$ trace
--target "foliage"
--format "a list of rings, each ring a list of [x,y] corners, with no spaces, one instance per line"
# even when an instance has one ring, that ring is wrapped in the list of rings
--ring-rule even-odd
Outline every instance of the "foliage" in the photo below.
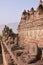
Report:
[[[0,39],[1,41],[2,37],[0,34]]]

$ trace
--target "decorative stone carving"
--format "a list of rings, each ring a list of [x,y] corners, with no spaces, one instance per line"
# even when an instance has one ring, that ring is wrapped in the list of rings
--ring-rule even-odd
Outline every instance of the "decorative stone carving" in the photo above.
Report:
[[[11,29],[7,26],[5,24],[5,29],[4,27],[2,34],[3,32],[3,40],[2,38],[3,42],[4,42],[9,45],[10,44],[17,45],[17,35],[19,34],[13,34],[15,33],[11,30],[13,29]]]

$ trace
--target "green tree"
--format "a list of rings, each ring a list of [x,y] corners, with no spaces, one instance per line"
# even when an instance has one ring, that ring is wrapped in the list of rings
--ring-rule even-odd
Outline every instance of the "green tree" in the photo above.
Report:
[[[0,34],[0,39],[1,41],[2,37]]]

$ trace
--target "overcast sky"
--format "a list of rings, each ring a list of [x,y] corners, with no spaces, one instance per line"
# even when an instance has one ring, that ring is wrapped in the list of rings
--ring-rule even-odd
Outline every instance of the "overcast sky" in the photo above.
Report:
[[[10,23],[19,22],[20,20],[21,15],[23,10],[26,9],[27,10],[32,8],[30,7],[34,7],[36,9],[40,0],[0,0],[0,26],[2,24],[6,24]]]

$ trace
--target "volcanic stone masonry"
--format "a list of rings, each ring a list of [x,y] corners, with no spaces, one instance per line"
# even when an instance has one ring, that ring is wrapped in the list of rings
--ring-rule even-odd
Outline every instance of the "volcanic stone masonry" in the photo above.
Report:
[[[2,41],[5,42],[6,42],[7,46],[8,45],[12,44],[17,46],[19,44],[17,43],[18,37],[17,39],[18,34],[16,34],[11,30],[13,29],[9,29],[9,27],[5,25],[5,27],[2,32],[3,34],[2,33],[3,37]]]
[[[40,0],[39,4],[36,10],[35,11],[33,7],[29,10],[28,11],[24,10],[21,17],[21,20],[18,26],[18,36],[19,40],[18,41],[20,45],[23,45],[28,44],[34,42],[36,42],[37,43],[39,47],[43,47],[43,1]]]
[[[18,34],[16,34],[11,30],[13,29],[11,29],[7,26],[5,24],[5,27],[2,32],[2,37],[3,35],[2,42],[3,43],[7,44],[9,50],[10,49],[13,53],[13,49],[14,51],[15,49],[18,45],[18,41],[17,43],[18,37],[17,39]],[[12,60],[7,50],[4,45],[2,46],[1,44],[2,48],[2,52],[3,62],[4,65],[8,65],[10,64],[8,63],[13,64]],[[3,48],[3,46],[4,46],[4,47]],[[6,62],[7,62],[7,63],[6,64]]]
[[[38,50],[38,46],[37,43],[34,42],[26,45],[26,46],[24,46],[24,43],[22,47],[21,42],[19,46],[19,42],[18,42],[18,34],[15,34],[13,33],[12,29],[9,28],[8,26],[5,25],[5,28],[3,29],[2,34],[3,34],[3,38],[2,38],[2,45],[1,46],[2,46],[2,57],[3,57],[3,63],[4,65],[8,65],[10,64],[13,65],[14,64],[16,65],[16,63],[13,61],[13,59],[12,59],[12,55],[10,55],[12,52],[13,56],[15,56],[17,60],[18,59],[19,60],[18,58],[20,58],[20,64],[22,60],[22,65],[26,64],[26,65],[34,61],[33,61],[38,59],[37,57],[38,57],[38,54],[39,52],[38,52],[39,50]],[[8,46],[4,46],[4,44]],[[8,52],[8,50],[11,50]],[[9,54],[9,53],[11,53]],[[25,63],[23,64],[23,63]],[[8,47],[8,48],[7,47]],[[40,56],[39,57],[40,57]],[[16,60],[15,60],[16,61]]]
[[[3,53],[2,57],[3,55],[3,60],[4,62],[7,61],[7,64],[4,63],[4,65],[28,65],[29,64],[37,61],[43,59],[43,48],[42,50],[43,46],[43,2],[40,0],[39,4],[36,10],[35,11],[33,7],[32,6],[31,10],[26,11],[25,9],[22,13],[21,20],[18,26],[18,30],[17,28],[18,32],[18,34],[16,34],[11,30],[13,29],[11,29],[7,26],[5,24],[5,27],[2,32],[2,36],[3,36],[2,40],[1,44],[2,42],[2,53],[3,51],[2,55]],[[36,64],[34,65],[40,65],[38,64],[40,63]],[[15,63],[16,60],[17,63]]]

